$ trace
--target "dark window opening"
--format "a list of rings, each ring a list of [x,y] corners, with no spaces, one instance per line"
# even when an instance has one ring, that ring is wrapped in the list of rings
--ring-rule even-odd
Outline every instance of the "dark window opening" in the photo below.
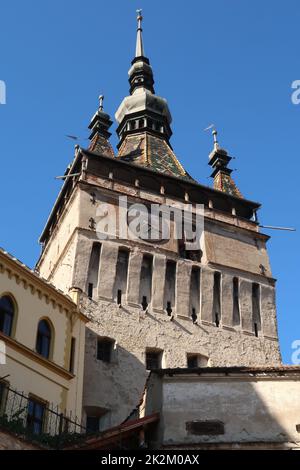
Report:
[[[146,352],[146,369],[149,370],[157,369],[161,368],[161,352],[157,351],[153,351],[149,352]]]
[[[118,305],[121,305],[122,303],[122,290],[120,289],[118,289],[117,294],[117,301]]]
[[[144,254],[143,257],[140,276],[140,290],[139,295],[141,299],[145,298],[146,296],[146,301],[149,305],[151,303],[152,291],[152,285],[153,263],[153,256],[148,254]],[[146,304],[142,300],[142,304]],[[147,306],[143,309],[146,310]]]
[[[13,302],[9,296],[3,296],[0,300],[0,331],[5,334],[5,335],[10,336],[12,332],[12,328],[15,310]]]
[[[175,301],[176,279],[176,264],[177,263],[172,260],[167,260],[166,267],[165,277],[164,296],[164,305],[168,316],[171,316],[175,305]]]
[[[74,372],[75,354],[75,348],[76,340],[73,336],[71,339],[70,357],[69,370],[72,374]]]
[[[240,314],[239,295],[239,279],[235,277],[233,279],[233,325],[239,325],[240,323]]]
[[[88,433],[98,432],[100,428],[100,418],[96,416],[87,416],[86,421],[86,429]]]
[[[203,253],[202,250],[198,249],[199,250],[186,250],[186,259],[188,259],[197,262],[201,262],[202,257]]]
[[[191,317],[194,324],[195,323],[197,322],[197,318],[196,309],[194,308],[192,308],[192,313]]]
[[[142,298],[142,302],[141,304],[144,311],[146,311],[147,307],[148,307],[147,296],[143,296]]]
[[[196,355],[188,355],[187,358],[187,367],[190,368],[198,368],[199,366],[198,360],[198,356]]]
[[[88,286],[88,296],[91,300],[93,297],[93,283],[89,283]]]
[[[261,327],[261,322],[260,301],[260,288],[259,284],[253,282],[252,287],[252,310],[253,322],[254,332],[257,337],[258,333]]]
[[[30,431],[34,434],[39,434],[43,431],[43,427],[45,412],[45,404],[35,399],[31,398],[30,398],[28,403],[27,426]]]
[[[192,267],[190,282],[190,307],[189,309],[191,313],[191,318],[194,324],[197,322],[197,318],[200,311],[200,268],[195,266]]]
[[[167,301],[167,305],[166,309],[168,316],[171,316],[172,312],[172,308],[171,303],[170,301]]]
[[[214,276],[213,297],[213,308],[215,325],[218,327],[220,323],[221,313],[221,273],[215,271]]]
[[[38,325],[38,328],[36,344],[36,351],[42,356],[48,359],[50,354],[51,338],[51,329],[49,323],[45,320],[41,320]]]
[[[99,339],[97,343],[97,359],[109,363],[111,362],[112,351],[113,347],[113,341],[109,339]]]

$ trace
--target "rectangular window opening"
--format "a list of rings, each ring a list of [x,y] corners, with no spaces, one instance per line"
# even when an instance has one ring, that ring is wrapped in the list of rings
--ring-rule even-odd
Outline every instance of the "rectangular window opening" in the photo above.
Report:
[[[221,273],[219,272],[215,272],[214,275],[213,297],[213,305],[214,321],[216,326],[219,327],[221,318]]]
[[[76,340],[73,336],[71,339],[71,343],[70,356],[69,371],[72,373],[74,373],[75,354],[75,348]]]
[[[45,403],[34,398],[30,398],[28,403],[27,424],[27,428],[34,434],[41,434],[43,430],[44,422],[46,407]]]
[[[93,299],[93,283],[89,283],[88,286],[88,297],[91,299]]]
[[[160,351],[147,351],[146,354],[146,369],[149,370],[161,369],[161,364],[162,352]]]
[[[113,345],[114,343],[112,340],[108,339],[99,339],[97,342],[97,359],[107,363],[110,363],[113,349]]]

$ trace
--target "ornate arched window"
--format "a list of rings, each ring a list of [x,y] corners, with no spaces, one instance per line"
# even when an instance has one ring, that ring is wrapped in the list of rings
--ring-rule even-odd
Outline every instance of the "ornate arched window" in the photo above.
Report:
[[[0,331],[5,334],[5,335],[10,336],[12,332],[12,329],[15,312],[15,308],[14,304],[12,300],[9,296],[5,295],[0,298]]]
[[[41,320],[38,325],[37,337],[36,344],[36,350],[39,354],[48,359],[50,354],[51,340],[51,328],[49,322],[46,320]]]

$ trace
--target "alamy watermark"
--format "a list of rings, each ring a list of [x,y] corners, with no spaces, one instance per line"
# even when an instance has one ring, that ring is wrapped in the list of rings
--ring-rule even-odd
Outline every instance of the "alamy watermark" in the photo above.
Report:
[[[291,96],[291,100],[294,105],[299,105],[300,103],[300,80],[294,80],[292,83],[291,88],[296,91],[294,91]]]
[[[291,346],[295,351],[292,353],[291,360],[294,365],[300,365],[300,340],[294,340]]]
[[[96,231],[97,237],[101,240],[109,239],[140,240],[151,242],[165,243],[171,240],[183,240],[185,244],[185,250],[196,250],[200,249],[200,242],[204,226],[204,204],[199,204],[193,205],[188,203],[176,204],[176,206],[155,203],[147,205],[140,203],[128,203],[127,196],[120,196],[117,206],[103,200],[101,201],[96,211],[96,219],[90,218],[90,227]]]
[[[2,80],[0,80],[0,105],[2,105],[6,104],[6,85],[4,81]]]

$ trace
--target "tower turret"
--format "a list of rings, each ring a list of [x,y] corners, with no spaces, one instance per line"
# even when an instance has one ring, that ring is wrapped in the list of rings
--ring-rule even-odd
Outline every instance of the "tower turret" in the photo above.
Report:
[[[106,156],[114,157],[114,152],[109,140],[111,133],[108,131],[112,124],[112,122],[109,115],[103,111],[103,107],[104,95],[99,95],[99,106],[97,111],[93,116],[89,125],[89,128],[91,131],[89,138],[91,141],[88,149],[96,153]]]
[[[231,176],[232,169],[228,168],[228,164],[233,158],[229,156],[227,151],[220,147],[217,138],[217,131],[215,128],[212,132],[214,143],[214,147],[212,151],[209,156],[209,164],[213,170],[211,176],[214,180],[213,188],[218,190],[237,197],[242,198],[242,195],[236,185]]]

